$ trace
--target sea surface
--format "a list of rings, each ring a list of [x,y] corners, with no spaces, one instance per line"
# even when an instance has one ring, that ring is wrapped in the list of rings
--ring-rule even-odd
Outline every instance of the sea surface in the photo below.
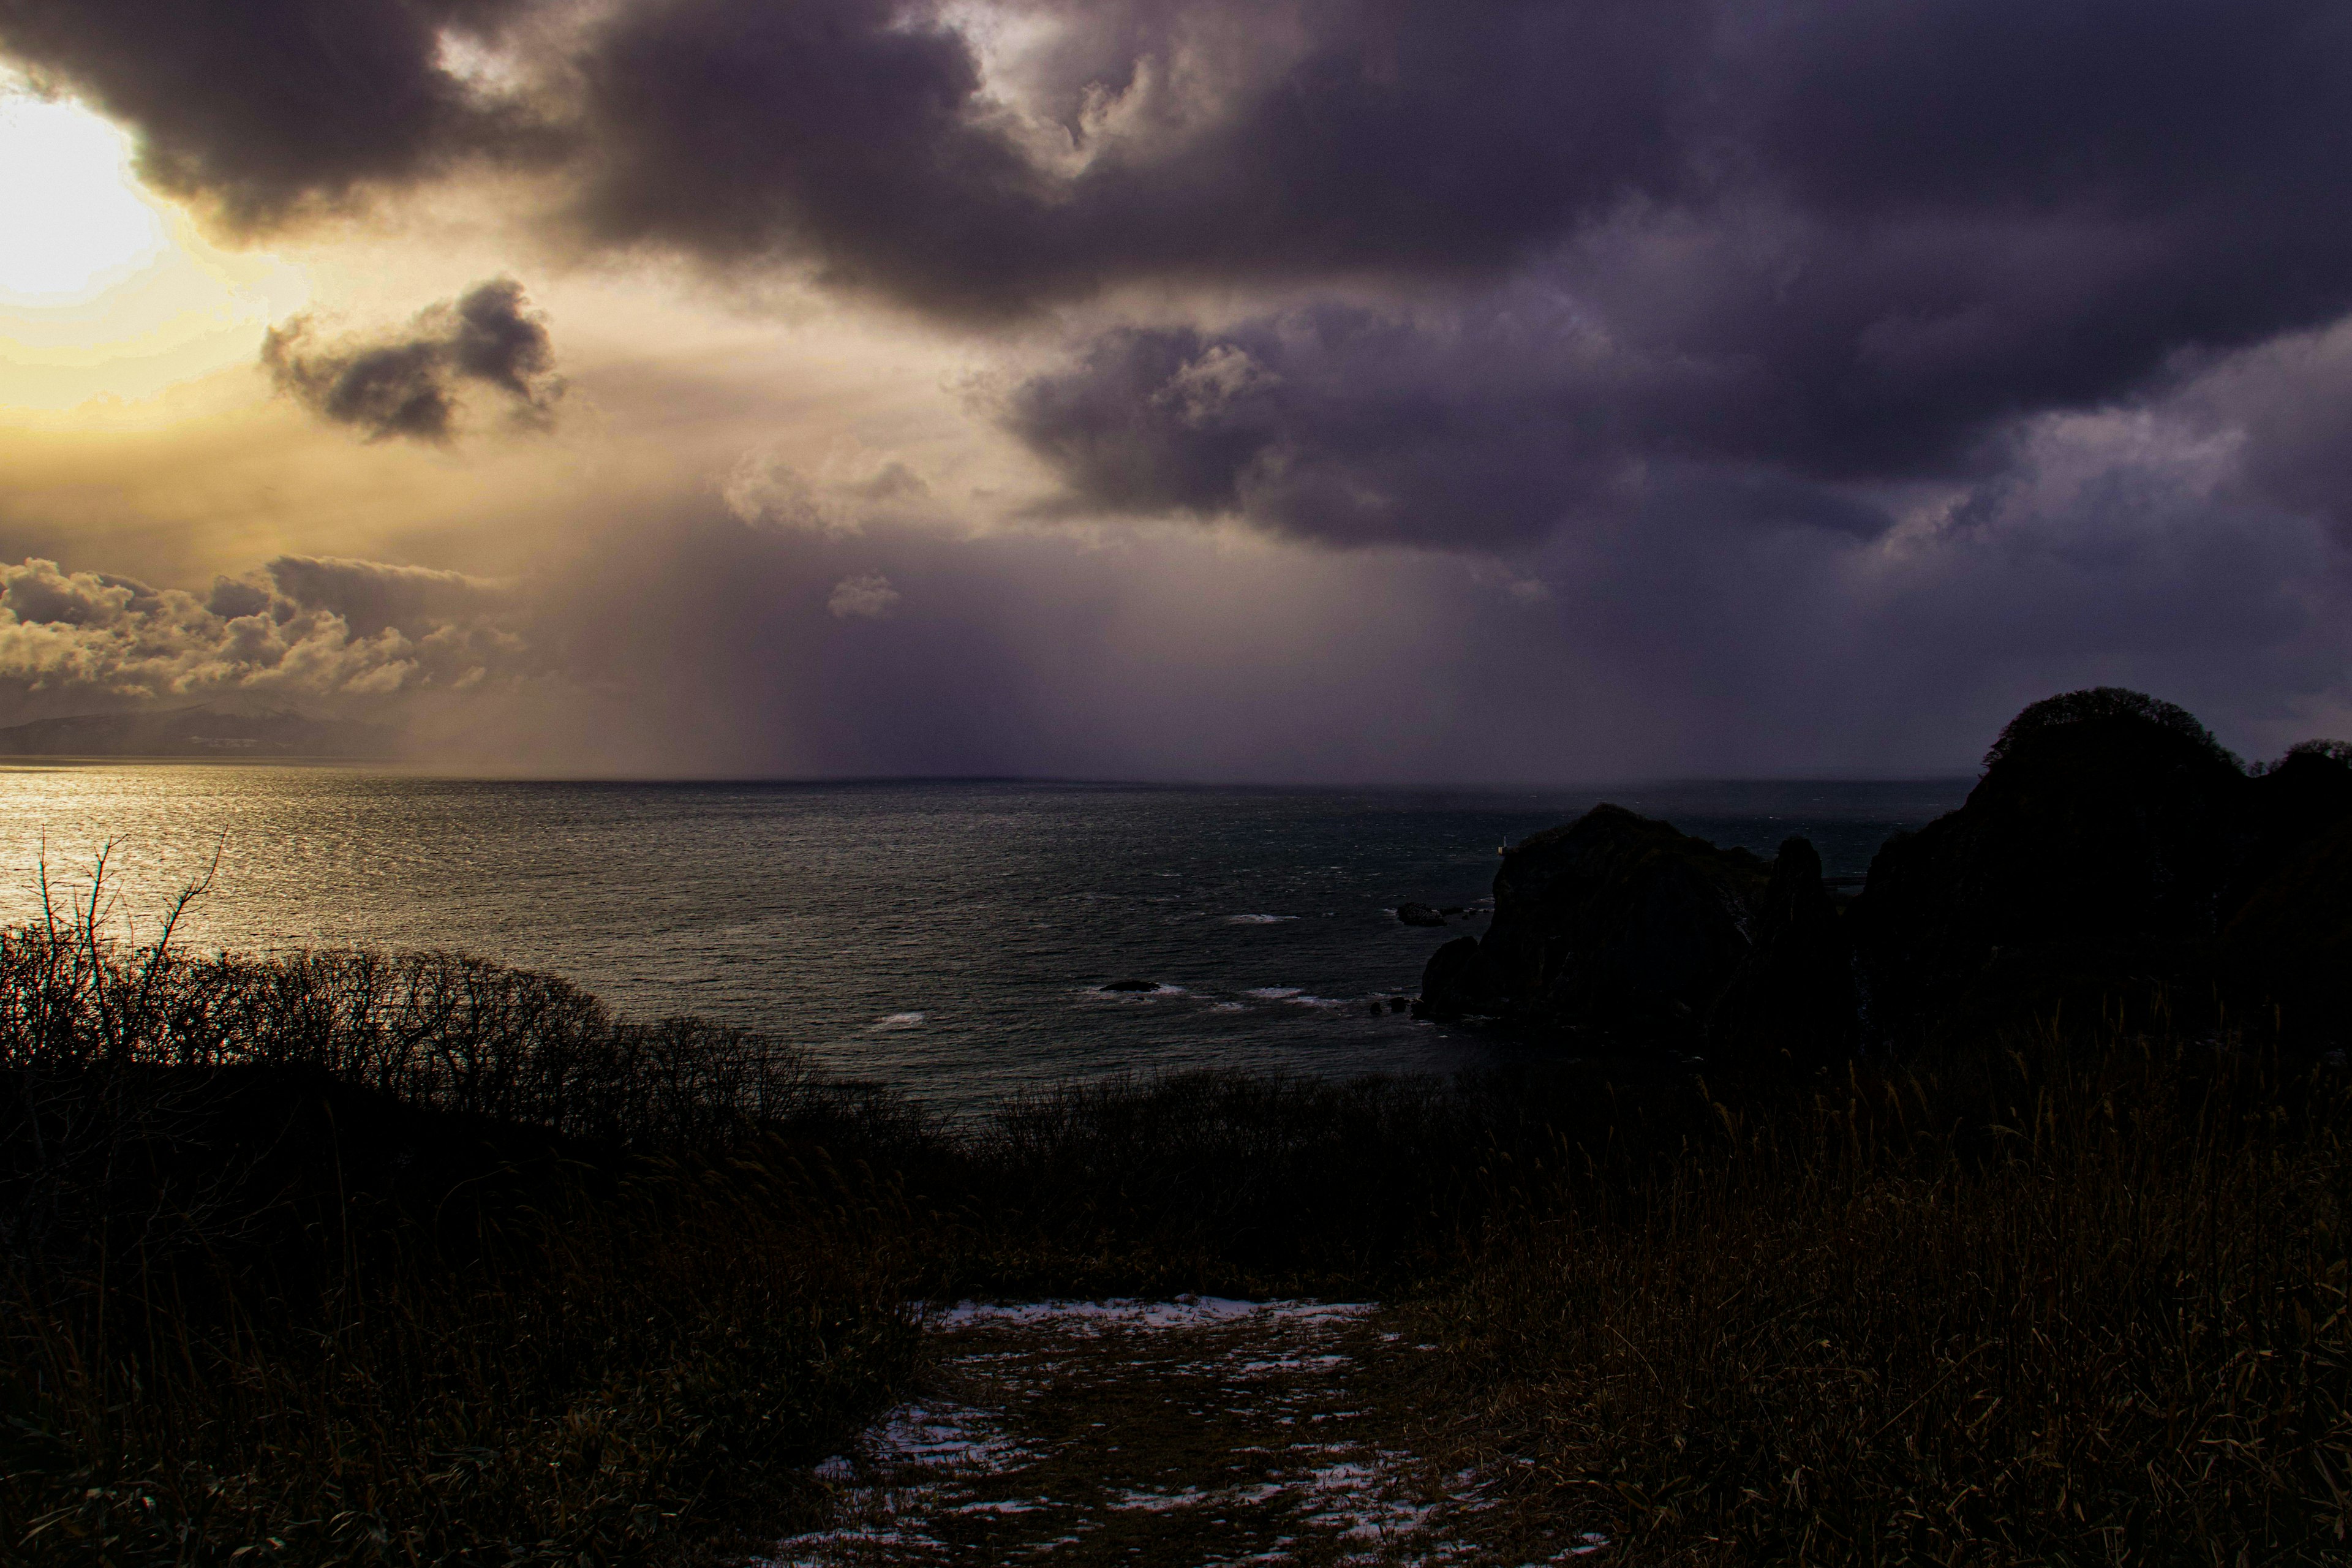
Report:
[[[1449,1071],[1502,1061],[1522,1047],[1388,1011],[1381,999],[1415,992],[1424,961],[1445,940],[1484,931],[1498,845],[1564,822],[1604,798],[1768,857],[1792,833],[1812,838],[1831,876],[1860,876],[1883,839],[1958,805],[1969,781],[1713,783],[1481,792],[1152,786],[1023,782],[669,784],[486,781],[325,767],[156,763],[21,766],[0,771],[0,921],[37,917],[43,864],[58,903],[86,894],[104,845],[116,931],[150,941],[169,895],[218,862],[211,890],[189,908],[174,939],[197,949],[268,950],[329,944],[461,951],[568,977],[632,1016],[691,1012],[770,1032],[844,1074],[889,1082],[951,1110],[1071,1078],[1215,1065],[1307,1072]],[[1469,910],[1443,930],[1402,926],[1393,913],[1406,900]],[[1121,979],[1155,982],[1147,994],[1104,990]]]

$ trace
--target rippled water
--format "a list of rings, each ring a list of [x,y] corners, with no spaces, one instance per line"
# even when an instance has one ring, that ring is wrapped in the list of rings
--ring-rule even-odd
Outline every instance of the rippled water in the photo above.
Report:
[[[1373,998],[1413,990],[1430,951],[1484,920],[1428,931],[1395,921],[1398,902],[1474,905],[1488,894],[1498,844],[1569,819],[1603,796],[1591,791],[1433,794],[969,782],[793,784],[489,782],[308,767],[122,764],[0,770],[0,919],[32,917],[44,842],[52,881],[74,887],[110,837],[125,874],[122,910],[145,934],[162,900],[221,851],[215,890],[192,909],[182,935],[194,945],[247,950],[327,943],[456,949],[569,976],[633,1015],[688,1011],[772,1031],[841,1069],[955,1104],[1074,1075],[1214,1063],[1317,1071],[1445,1070],[1491,1060],[1507,1047],[1369,1007]],[[1612,790],[1605,797],[1768,856],[1791,832],[1813,837],[1832,875],[1859,875],[1885,836],[1957,805],[1966,781],[1919,784],[1706,784]],[[1099,990],[1120,978],[1159,982],[1149,995]]]

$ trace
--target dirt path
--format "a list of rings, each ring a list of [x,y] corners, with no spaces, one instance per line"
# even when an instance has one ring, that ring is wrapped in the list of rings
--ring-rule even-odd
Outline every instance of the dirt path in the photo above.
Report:
[[[1044,1302],[1008,1307],[961,1306],[934,1321],[945,1352],[927,1396],[897,1407],[818,1474],[841,1490],[835,1527],[782,1542],[772,1563],[789,1568],[938,1563],[1476,1564],[1606,1560],[1596,1538],[1543,1539],[1499,1504],[1491,1477],[1442,1472],[1413,1451],[1409,1359],[1425,1352],[1389,1329],[1370,1305],[1300,1302],[1252,1303],[1187,1298],[1170,1302]]]

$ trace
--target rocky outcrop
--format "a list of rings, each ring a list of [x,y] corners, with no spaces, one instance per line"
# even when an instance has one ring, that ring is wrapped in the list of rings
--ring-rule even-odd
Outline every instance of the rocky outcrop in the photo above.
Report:
[[[1994,743],[1982,777],[1960,809],[1881,848],[1853,913],[1873,1036],[1897,1045],[1998,1013],[2128,993],[2210,994],[2231,966],[2221,963],[2221,935],[2248,904],[2352,806],[2352,770],[2321,748],[2292,754],[2277,768],[2252,776],[2187,712],[2137,693],[2103,688],[2051,699],[2024,710]]]
[[[1750,933],[1750,948],[1713,1006],[1708,1030],[1708,1056],[1736,1062],[1787,1060],[1801,1066],[1820,1065],[1851,1056],[1858,1044],[1859,1027],[1853,955],[1843,911],[1825,887],[1819,855],[1805,838],[1793,837],[1781,844]]]
[[[1712,1058],[1822,1064],[1873,1041],[1890,1047],[2074,1003],[2163,995],[2168,1006],[2221,1006],[2243,1020],[2275,1019],[2286,1038],[2340,1045],[2352,1031],[2352,747],[2312,742],[2252,773],[2183,710],[2137,693],[2096,688],[2029,706],[2001,732],[1963,807],[1879,850],[1860,897],[1843,908],[1825,889],[1817,855],[1802,838],[1785,843],[1772,867],[1608,805],[1507,851],[1495,884],[1496,911],[1486,936],[1449,942],[1428,962],[1421,1010],[1434,1017],[1494,1016],[1580,1040],[1705,1047]]]
[[[1499,967],[1475,937],[1465,936],[1445,943],[1432,955],[1424,968],[1416,1016],[1449,1020],[1471,1016],[1507,1016],[1513,1009],[1511,995]]]
[[[2352,770],[2346,747],[2309,742],[2249,781],[2235,837],[2238,855],[2231,885],[2224,894],[2230,903],[2242,906],[2305,849],[2352,816]]]
[[[2051,699],[2024,710],[1994,743],[1984,773],[1962,807],[1914,835],[1895,837],[1879,851],[1854,914],[1875,1030],[1895,1039],[1912,1037],[1974,993],[2026,991],[2069,974],[2110,974],[2170,965],[2179,955],[2219,934],[2224,889],[2233,868],[2232,824],[2249,782],[2241,766],[2185,711],[2136,694],[2101,689]]]
[[[2352,1046],[2352,813],[2345,813],[2328,828],[2286,852],[2235,913],[2222,933],[2219,967],[2223,984],[2257,1026],[2273,1025],[2288,1042],[2317,1049]],[[2343,769],[2347,787],[2352,785],[2352,769]]]
[[[1438,950],[1423,975],[1423,1011],[1437,1017],[1486,1015],[1603,1037],[1698,1043],[1716,999],[1749,953],[1749,930],[1769,882],[1766,863],[1742,850],[1727,851],[1617,806],[1602,805],[1568,826],[1533,836],[1506,854],[1496,879],[1494,918],[1484,939],[1461,939]]]

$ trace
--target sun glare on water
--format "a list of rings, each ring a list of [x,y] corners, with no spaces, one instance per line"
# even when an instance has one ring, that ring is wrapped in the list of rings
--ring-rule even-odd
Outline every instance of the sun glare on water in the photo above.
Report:
[[[132,144],[121,131],[79,107],[24,93],[0,91],[0,298],[26,306],[65,304],[91,297],[158,261],[170,242],[159,214],[140,195],[131,170]]]

